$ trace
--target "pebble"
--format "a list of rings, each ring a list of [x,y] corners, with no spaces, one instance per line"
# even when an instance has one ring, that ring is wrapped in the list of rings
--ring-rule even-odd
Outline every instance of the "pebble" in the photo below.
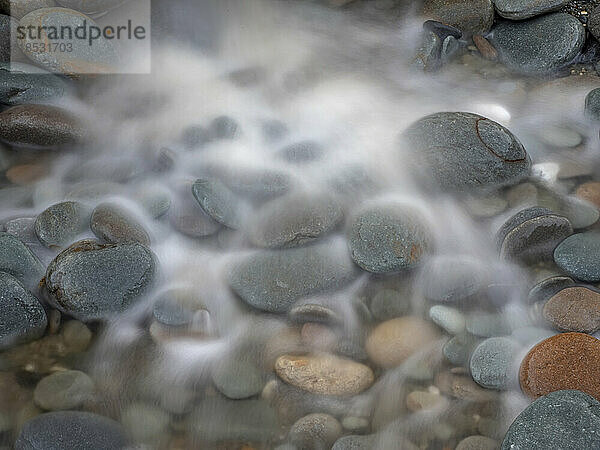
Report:
[[[558,267],[559,267],[569,275],[577,279],[588,282],[596,282],[600,281],[600,233],[594,232],[587,232],[572,235],[560,243],[556,248],[554,252],[554,260]]]
[[[498,58],[498,53],[489,41],[480,35],[473,35],[473,41],[483,58],[492,61],[496,61]]]
[[[282,250],[256,252],[240,259],[232,266],[228,276],[229,285],[244,302],[263,311],[276,312],[286,312],[297,299],[321,292],[340,288],[352,281],[358,274],[344,247],[338,240],[307,247]]]
[[[221,225],[204,212],[197,202],[190,193],[191,183],[188,187],[186,182],[178,187],[177,193],[178,195],[173,198],[171,206],[168,212],[169,221],[173,227],[183,234],[192,238],[202,238],[213,235],[221,229]]]
[[[241,227],[244,217],[247,213],[248,206],[243,203],[232,191],[219,180],[215,179],[197,179],[192,186],[192,192],[194,197],[205,213],[217,222],[225,226],[233,229],[237,229]]]
[[[0,7],[3,12],[19,20],[25,15],[30,12],[38,9],[56,6],[56,2],[53,0],[0,0]]]
[[[342,320],[340,316],[333,310],[327,306],[313,303],[305,303],[292,307],[288,313],[288,317],[292,322],[297,323],[313,322],[325,324],[333,324],[340,323]]]
[[[16,41],[18,21],[8,15],[0,14],[0,37],[1,41],[0,46],[0,62],[11,62],[13,49],[16,49]]]
[[[545,125],[538,133],[538,137],[541,141],[549,146],[557,148],[574,148],[582,144],[583,138],[579,132],[567,126],[553,125]],[[564,178],[569,178],[566,176],[559,174],[559,177]],[[561,171],[564,171],[563,164],[561,164]]]
[[[420,46],[416,50],[415,55],[411,63],[413,67],[420,69],[426,72],[431,72],[437,70],[440,65],[442,42],[437,34],[431,31],[424,31],[421,36]]]
[[[336,418],[328,414],[314,413],[301,418],[292,425],[289,434],[289,440],[298,450],[321,449],[328,449],[343,433],[342,427]]]
[[[591,181],[583,184],[578,187],[575,193],[577,197],[581,199],[589,202],[598,208],[600,208],[600,182]]]
[[[365,432],[369,427],[369,419],[364,417],[345,416],[341,421],[342,427],[346,430],[353,432]]]
[[[597,88],[590,91],[587,95],[585,99],[585,105],[584,109],[586,117],[594,121],[600,121],[600,88]],[[600,9],[598,9],[598,13],[596,17],[598,18],[598,33],[600,36]]]
[[[489,402],[495,398],[495,393],[478,385],[470,376],[456,374],[446,371],[437,374],[435,378],[435,385],[439,388],[442,393],[458,399],[476,402]]]
[[[25,55],[35,63],[50,71],[68,75],[109,73],[114,72],[117,67],[118,55],[111,41],[102,37],[95,40],[92,47],[87,40],[77,39],[58,39],[53,42],[71,44],[72,52],[57,52],[47,48],[47,51],[33,51],[33,44],[44,44],[47,38],[44,33],[40,38],[31,39],[29,33],[25,39],[18,39],[19,46]],[[73,29],[84,26],[90,27],[98,25],[89,17],[74,10],[63,8],[45,8],[28,13],[20,19],[20,27],[53,26],[58,23],[62,26],[69,26]]]
[[[256,246],[267,248],[285,248],[301,246],[311,242],[329,233],[343,218],[342,208],[336,199],[330,196],[322,194],[302,194],[294,193],[270,201],[257,210],[249,220],[247,227],[247,233],[250,240]]]
[[[349,435],[340,438],[335,442],[331,450],[370,450],[376,448],[376,444],[377,440],[375,435]]]
[[[278,157],[290,163],[303,164],[318,160],[323,157],[324,151],[320,144],[316,142],[307,140],[291,144],[286,146],[277,152]]]
[[[599,414],[600,404],[597,400],[582,392],[575,390],[561,390],[547,394],[531,403],[514,421],[509,428],[502,443],[502,450],[518,449],[537,450],[558,449],[568,450],[591,449],[600,448],[600,419]]]
[[[232,118],[227,116],[221,116],[212,120],[209,126],[209,135],[214,139],[233,139],[240,135],[241,131],[239,126],[237,122]]]
[[[84,322],[103,319],[122,311],[138,300],[153,281],[156,270],[156,260],[150,250],[138,243],[112,244],[103,244],[90,240],[82,240],[72,245],[59,254],[49,265],[46,274],[46,289],[52,304],[59,310]]]
[[[160,323],[167,326],[176,327],[182,327],[191,324],[194,312],[193,309],[188,306],[186,301],[182,301],[176,297],[178,295],[168,295],[161,296],[155,303],[153,307],[153,317]]]
[[[170,415],[157,406],[143,403],[134,403],[124,408],[121,413],[121,422],[128,433],[135,442],[139,442],[155,444],[166,441],[169,434],[169,427],[171,420]]]
[[[349,246],[352,258],[362,269],[373,273],[389,273],[416,267],[424,256],[432,246],[432,237],[428,228],[420,214],[404,204],[387,204],[367,207],[359,211],[352,221],[348,235]]]
[[[460,441],[454,450],[499,450],[500,446],[498,442],[488,437],[484,436],[477,435],[473,435],[466,438]]]
[[[40,261],[23,242],[11,234],[0,231],[0,270],[8,273],[14,276],[28,288],[32,289],[37,286],[39,282],[44,276],[44,267]]]
[[[546,301],[563,289],[574,284],[574,280],[572,278],[564,276],[551,276],[553,277],[546,278],[535,285],[530,291],[528,295],[527,302],[529,304],[533,304],[539,302],[544,302]]]
[[[447,405],[445,398],[437,393],[433,393],[425,391],[413,391],[408,394],[406,398],[406,407],[413,412],[425,410],[429,410],[442,409],[442,407]]]
[[[406,292],[402,292],[392,289],[380,289],[373,297],[370,304],[370,311],[374,318],[380,320],[386,320],[405,315],[410,311],[411,307],[410,295]]]
[[[458,336],[454,336],[444,344],[442,351],[445,358],[453,365],[461,367],[465,367],[468,365],[471,354],[475,347],[480,341],[479,339],[470,335],[462,335]]]
[[[89,225],[89,212],[85,206],[80,203],[70,201],[55,204],[49,207],[37,216],[35,224],[35,232],[41,243],[48,247],[63,247],[73,242]]]
[[[149,184],[144,184],[138,188],[134,195],[134,197],[139,203],[148,215],[149,214],[152,218],[157,219],[165,215],[169,210],[171,206],[171,194],[165,187]]]
[[[494,8],[491,0],[477,0],[473,1],[461,0],[426,0],[423,5],[422,13],[426,17],[457,28],[462,31],[468,33],[482,33],[486,32],[491,28],[494,18]]]
[[[584,286],[576,286],[562,289],[548,300],[544,306],[543,311],[544,318],[556,328],[561,331],[571,331],[591,334],[600,329],[600,292]]]
[[[570,332],[555,335],[539,343],[530,350],[522,361],[519,373],[521,389],[529,397],[536,398],[561,389],[576,389],[584,392],[596,398],[600,398],[600,381],[596,375],[600,369],[600,340],[586,334]]]
[[[102,449],[114,449],[123,448],[127,443],[127,439],[120,424],[106,417],[87,412],[71,411],[59,411],[42,414],[27,421],[22,428],[15,444],[15,450],[35,450],[39,449],[50,450],[60,450],[64,449],[79,450]]]
[[[320,351],[327,352],[334,351],[339,341],[338,336],[333,329],[325,325],[318,323],[308,322],[303,324],[300,332],[302,343],[311,351]]]
[[[265,383],[261,372],[254,364],[239,359],[227,358],[227,359],[219,361],[212,371],[212,381],[220,392],[227,397],[234,400],[248,398],[258,394],[262,391]]]
[[[473,312],[467,315],[466,326],[468,332],[476,336],[487,337],[501,336],[510,334],[512,330],[510,324],[504,315],[497,313]]]
[[[487,277],[482,267],[481,262],[467,255],[459,255],[447,256],[443,255],[434,257],[424,265],[421,274],[421,284],[425,298],[436,302],[453,303],[469,298],[478,293],[483,287]]]
[[[496,10],[501,17],[513,20],[521,20],[558,10],[571,1],[569,0],[495,0],[494,3]]]
[[[493,337],[485,340],[478,345],[473,352],[470,361],[470,370],[473,380],[486,389],[507,390],[516,380],[516,367],[514,367],[513,362],[519,348],[517,344],[509,338],[501,337]]]
[[[11,106],[28,103],[48,103],[56,101],[66,96],[70,93],[70,86],[64,79],[29,64],[14,62],[9,63],[0,63],[0,103]]]
[[[365,346],[367,353],[373,362],[382,367],[389,368],[397,366],[401,364],[413,354],[426,348],[441,337],[435,327],[428,322],[417,317],[407,316],[389,320],[381,323],[374,329],[368,337]]]
[[[596,39],[600,39],[600,6],[594,8],[589,16],[587,23],[587,27],[590,32]]]
[[[0,272],[0,350],[8,348],[40,338],[45,332],[48,321],[45,311],[40,302],[25,288],[21,282],[11,275],[4,272]]]
[[[585,29],[579,20],[570,15],[562,13],[552,13],[528,20],[515,22],[510,21],[502,22],[495,27],[490,41],[498,51],[501,61],[512,70],[521,73],[535,75],[542,75],[555,72],[572,62],[581,51],[585,41]]]
[[[68,112],[56,106],[27,104],[15,106],[0,112],[0,139],[12,145],[28,147],[53,148],[78,143],[84,138],[85,132],[76,118]]]
[[[90,377],[81,371],[75,370],[68,370],[54,373],[41,379],[36,386],[33,394],[34,402],[40,407],[46,410],[55,411],[76,409],[85,403],[91,400],[94,393],[94,383]]]
[[[528,175],[531,169],[531,161],[523,146],[511,132],[501,125],[480,115],[463,112],[440,112],[421,118],[410,126],[403,134],[405,143],[410,150],[411,166],[418,181],[431,180],[441,189],[445,191],[487,190],[501,186],[515,184]]]
[[[283,355],[276,359],[275,366],[275,371],[282,380],[305,391],[315,394],[323,395],[342,396],[356,395],[371,386],[374,380],[374,373],[369,367],[357,362],[330,354],[315,354],[303,356]]]
[[[100,239],[108,243],[119,243],[136,242],[148,246],[150,245],[150,237],[140,222],[123,208],[115,204],[107,203],[102,203],[93,210],[90,221],[90,227],[93,233]]]
[[[89,347],[92,339],[92,333],[88,327],[82,322],[75,320],[71,320],[64,323],[61,331],[64,343],[67,348],[68,349],[73,352],[83,352]]]
[[[573,233],[573,229],[568,219],[554,213],[546,208],[532,207],[519,212],[507,220],[497,233],[497,240],[502,258],[519,260],[528,263],[552,260],[554,250],[558,244]]]
[[[466,328],[466,320],[463,314],[458,309],[441,305],[435,305],[429,309],[429,316],[431,320],[451,335],[457,335],[463,333]]]

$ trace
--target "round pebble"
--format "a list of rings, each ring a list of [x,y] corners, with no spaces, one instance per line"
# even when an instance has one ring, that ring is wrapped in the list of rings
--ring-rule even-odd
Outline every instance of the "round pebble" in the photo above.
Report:
[[[314,413],[301,418],[292,425],[289,434],[289,438],[292,444],[299,449],[323,449],[330,448],[335,441],[342,435],[342,427],[338,421],[331,415],[319,413]]]
[[[73,370],[68,370],[54,373],[41,379],[37,385],[33,394],[35,403],[43,409],[53,411],[75,409],[91,399],[94,392],[94,384],[90,377],[81,371]]]
[[[150,245],[150,238],[143,226],[130,214],[123,208],[117,205],[108,203],[104,203],[97,206],[93,211],[90,220],[90,227],[93,233],[100,239],[108,243],[117,243],[136,242],[148,246]]]
[[[0,232],[0,270],[11,274],[24,284],[28,288],[35,288],[44,275],[44,268],[41,262],[21,240],[9,233]]]
[[[441,305],[436,305],[429,309],[429,316],[431,320],[450,334],[455,335],[463,333],[466,328],[466,320],[463,314],[457,309]]]
[[[197,179],[192,186],[192,192],[194,197],[206,214],[216,221],[227,227],[234,229],[240,228],[246,211],[247,206],[226,186],[220,180],[201,179]]]
[[[218,363],[212,372],[212,380],[219,391],[227,397],[233,399],[244,399],[259,394],[262,390],[265,383],[261,372],[251,363],[245,362],[241,360],[229,359]]]
[[[569,2],[569,0],[495,0],[494,5],[499,15],[507,19],[516,20],[521,20],[553,11],[558,10]]]
[[[71,243],[89,226],[89,213],[86,207],[77,202],[68,201],[55,204],[51,206],[38,215],[35,224],[35,232],[41,243],[48,247],[62,247]]]
[[[544,318],[557,329],[561,331],[572,331],[592,334],[600,328],[600,292],[584,286],[576,286],[562,289],[548,300],[544,306],[543,311]]]
[[[473,352],[470,361],[470,371],[473,378],[479,385],[488,389],[505,390],[516,380],[516,368],[513,363],[518,349],[517,344],[509,338],[501,337],[493,337],[485,340],[478,345]]]
[[[67,81],[57,76],[31,65],[12,61],[11,63],[0,63],[0,103],[12,106],[28,103],[47,103],[56,101],[66,96],[70,93],[71,89]]]
[[[589,202],[598,208],[600,208],[600,182],[591,181],[583,184],[578,187],[575,193],[577,197]]]
[[[600,88],[597,88],[590,91],[587,95],[585,99],[585,104],[584,109],[586,117],[593,121],[600,121]],[[600,8],[596,10],[595,18],[598,24],[596,28],[596,32],[600,37]]]
[[[587,232],[572,235],[560,243],[554,251],[554,260],[558,267],[559,267],[569,275],[577,279],[588,282],[596,282],[600,281],[600,233],[594,232]]]

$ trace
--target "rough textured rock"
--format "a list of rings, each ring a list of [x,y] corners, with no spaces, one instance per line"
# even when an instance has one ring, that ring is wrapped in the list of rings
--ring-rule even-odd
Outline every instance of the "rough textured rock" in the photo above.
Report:
[[[247,213],[248,206],[241,201],[232,191],[219,180],[203,179],[197,179],[192,186],[192,192],[194,197],[206,214],[216,221],[230,228],[237,229],[241,227],[244,217]]]
[[[89,212],[85,206],[77,202],[68,201],[55,204],[51,206],[38,215],[35,224],[35,232],[41,243],[48,247],[62,247],[73,242],[77,237],[81,233],[88,227],[89,221]]]
[[[12,106],[27,103],[45,103],[58,100],[70,93],[70,86],[64,79],[31,65],[22,63],[13,62],[9,63],[0,63],[0,103]]]
[[[92,213],[90,221],[90,227],[93,233],[99,238],[108,243],[115,243],[136,242],[148,246],[150,245],[150,237],[142,225],[124,209],[114,204],[104,203],[97,206]]]
[[[558,10],[569,2],[571,0],[495,0],[494,5],[498,14],[502,17],[513,20],[523,20],[535,16]]]
[[[301,418],[292,425],[289,434],[289,439],[297,448],[304,449],[309,449],[330,448],[335,441],[341,436],[343,431],[341,425],[336,418],[328,414],[313,413]]]
[[[31,289],[37,285],[44,275],[44,267],[40,261],[23,242],[14,236],[8,233],[0,232],[0,270],[8,273],[14,276],[26,286]]]
[[[572,331],[592,334],[600,328],[600,292],[583,286],[576,286],[563,289],[558,292],[548,300],[544,306],[543,311],[544,318],[560,331]]]
[[[516,380],[516,368],[514,361],[519,348],[517,344],[509,338],[501,337],[494,337],[485,340],[478,345],[473,352],[470,361],[470,371],[473,378],[478,384],[485,388],[501,390],[508,389]]]
[[[557,265],[568,274],[577,279],[589,282],[596,282],[600,281],[600,233],[594,232],[587,232],[572,235],[560,243],[556,248],[554,252],[554,260]]]

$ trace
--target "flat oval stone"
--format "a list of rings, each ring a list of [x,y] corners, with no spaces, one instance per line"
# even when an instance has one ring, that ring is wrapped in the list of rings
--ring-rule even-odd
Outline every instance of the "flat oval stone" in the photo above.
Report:
[[[74,450],[107,449],[119,449],[127,446],[127,439],[124,431],[119,423],[106,417],[87,412],[71,411],[59,411],[39,415],[27,421],[23,426],[15,444],[15,450],[34,450],[38,449],[51,450],[62,450],[67,448]]]
[[[600,208],[600,182],[591,181],[584,183],[578,187],[575,193],[577,197],[589,202],[598,208]],[[600,106],[598,115],[600,120]],[[598,91],[600,95],[600,87]]]
[[[530,291],[528,295],[527,304],[533,304],[539,302],[544,302],[546,301],[563,289],[574,284],[574,280],[572,278],[564,276],[554,276],[545,279],[536,284]]]
[[[19,105],[0,112],[0,139],[12,145],[49,148],[75,144],[83,139],[85,132],[74,116],[60,108],[47,105]]]
[[[417,317],[407,316],[389,320],[381,323],[371,332],[366,341],[365,348],[369,356],[373,362],[382,367],[388,368],[397,366],[401,364],[414,353],[425,348],[433,343],[440,338],[440,334],[432,324]]]
[[[97,74],[114,72],[118,63],[118,56],[111,41],[101,36],[90,45],[87,39],[69,38],[68,34],[61,38],[61,30],[68,26],[73,30],[84,25],[90,34],[89,27],[97,27],[101,29],[91,18],[75,10],[63,8],[42,8],[29,13],[20,19],[20,26],[25,28],[32,27],[35,31],[40,27],[47,27],[41,32],[31,34],[27,33],[24,39],[18,39],[19,46],[25,55],[35,63],[52,72],[64,74]],[[53,51],[48,45],[49,42],[53,44],[63,44],[73,49],[69,52]],[[33,51],[35,43],[47,50],[44,51]],[[52,39],[53,29],[56,36]]]
[[[299,419],[291,427],[289,433],[289,441],[298,448],[330,448],[335,441],[341,436],[343,432],[342,427],[336,418],[328,414],[318,413],[313,413]]]
[[[543,311],[544,318],[560,331],[572,331],[592,334],[600,328],[600,292],[583,286],[565,287],[549,299],[544,306]]]
[[[0,7],[4,13],[20,20],[23,16],[32,11],[38,9],[56,6],[56,2],[53,0],[0,0]]]
[[[55,204],[51,206],[38,215],[35,224],[35,232],[41,243],[48,247],[62,247],[73,242],[79,234],[83,232],[89,225],[89,213],[83,205],[77,202],[68,201]]]
[[[531,161],[523,146],[511,132],[501,125],[480,115],[464,112],[440,112],[421,118],[410,126],[402,135],[408,153],[404,155],[420,179],[431,180],[443,190],[459,191],[488,189],[506,185],[516,184],[530,173]]]
[[[443,345],[442,352],[445,358],[452,364],[459,367],[468,366],[469,360],[472,352],[477,344],[480,342],[478,338],[467,334],[464,335],[454,336]]]
[[[187,306],[184,301],[179,301],[178,297],[166,294],[156,301],[153,307],[153,315],[156,321],[164,325],[174,327],[182,327],[191,324],[194,314],[194,310]]]
[[[435,305],[429,309],[429,316],[431,320],[450,334],[454,335],[464,333],[466,325],[466,320],[463,314],[458,309],[449,307],[442,305]]]
[[[600,381],[597,375],[600,369],[600,340],[586,334],[570,332],[555,335],[539,343],[531,349],[522,361],[519,373],[520,384],[523,392],[531,398],[539,397],[554,391],[565,389],[576,389],[584,392],[596,398],[600,398]]]
[[[191,185],[187,187],[187,183],[182,183],[177,190],[178,195],[173,198],[171,207],[168,212],[169,220],[172,226],[184,235],[194,238],[201,238],[212,235],[218,232],[221,227],[221,225],[204,212],[198,203],[190,193]]]
[[[0,103],[11,106],[28,103],[49,103],[60,99],[70,94],[71,88],[66,80],[29,64],[14,62],[9,63],[0,63]]]
[[[31,289],[37,286],[39,282],[44,276],[44,267],[40,261],[23,242],[14,236],[8,233],[0,232],[0,271],[7,272],[15,277],[26,286]]]
[[[76,370],[68,370],[54,373],[43,378],[37,384],[33,394],[35,403],[40,407],[44,409],[53,411],[75,409],[82,405],[85,402],[91,400],[95,389],[94,383],[90,377],[83,372]]]
[[[114,244],[101,244],[91,240],[82,240],[72,245],[59,254],[49,265],[46,274],[46,289],[52,302],[57,309],[82,321],[90,321],[103,319],[121,312],[138,300],[153,281],[156,270],[155,258],[149,249],[138,243]]]
[[[480,386],[490,389],[503,390],[508,389],[514,380],[516,382],[516,368],[514,364],[514,360],[519,348],[517,344],[509,338],[501,337],[493,337],[485,340],[478,345],[473,352],[470,361],[470,371],[473,378]]]
[[[339,315],[335,311],[328,307],[323,305],[312,303],[306,303],[295,306],[288,311],[288,316],[291,321],[300,324],[310,322],[329,324],[334,324],[339,323],[342,321]]]
[[[492,2],[488,0],[464,1],[466,0],[426,0],[423,6],[423,15],[429,18],[457,28],[466,33],[476,33],[480,34],[489,30],[493,23],[494,15],[494,8]]]
[[[39,338],[44,334],[47,324],[47,317],[44,309],[38,299],[31,294],[18,279],[5,272],[0,272],[0,350],[31,341]]]
[[[94,15],[102,13],[119,6],[129,0],[57,0],[60,5],[83,13],[89,15]]]
[[[516,22],[508,21],[499,23],[494,29],[490,39],[499,54],[501,61],[512,70],[523,74],[541,75],[554,72],[571,63],[582,50],[585,40],[585,29],[579,20],[570,15],[562,13],[552,13],[529,20]]]
[[[495,0],[494,5],[498,14],[502,17],[513,20],[523,20],[535,16],[558,10],[571,1],[569,0]]]
[[[93,233],[99,238],[108,243],[115,243],[136,242],[148,246],[150,245],[150,238],[143,225],[123,208],[117,205],[108,203],[104,203],[99,205],[93,210],[90,221],[90,227]]]
[[[333,229],[342,219],[343,215],[341,206],[333,197],[322,194],[300,194],[296,193],[272,200],[259,208],[249,220],[247,227],[247,233],[251,242],[258,246],[268,248],[285,248],[301,246],[322,237]]]
[[[242,399],[254,396],[260,393],[264,387],[265,381],[261,372],[254,364],[241,360],[231,358],[218,362],[216,366],[212,371],[212,378],[213,382],[217,388],[222,394],[231,399]]]
[[[244,203],[226,186],[220,181],[216,179],[197,179],[192,186],[192,192],[194,197],[206,214],[219,223],[233,229],[238,229],[242,224],[243,219],[247,212],[248,206]]]
[[[554,260],[558,267],[574,278],[588,282],[596,282],[600,281],[600,233],[594,232],[587,232],[572,235],[560,243],[556,248],[554,252]]]
[[[296,300],[319,292],[338,289],[352,281],[358,274],[343,245],[338,240],[308,247],[282,250],[257,252],[241,259],[233,265],[228,276],[229,285],[242,300],[253,307],[270,312],[286,312]]]
[[[282,355],[275,361],[275,371],[280,378],[287,383],[314,394],[340,396],[355,395],[370,387],[374,380],[374,374],[369,367],[351,360],[328,354],[317,354],[304,356]]]
[[[432,237],[422,217],[405,205],[399,204],[374,205],[363,209],[353,219],[348,235],[349,246],[352,258],[362,269],[373,273],[388,273],[416,267],[423,256],[432,245]]]
[[[576,390],[560,390],[548,394],[531,403],[514,421],[509,428],[502,443],[502,450],[520,449],[535,450],[560,449],[566,450],[595,449],[600,448],[600,403],[592,397]]]

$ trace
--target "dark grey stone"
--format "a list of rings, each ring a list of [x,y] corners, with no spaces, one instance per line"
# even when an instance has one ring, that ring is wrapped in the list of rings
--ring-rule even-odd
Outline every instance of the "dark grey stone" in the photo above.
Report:
[[[288,145],[277,152],[277,156],[282,159],[292,163],[298,163],[298,164],[311,162],[322,158],[324,151],[320,144],[314,141],[307,140]]]
[[[36,297],[33,296],[16,278],[9,274],[4,272],[0,272],[0,350],[31,341],[39,338],[43,335],[47,325],[47,317],[44,309]]]
[[[87,412],[71,411],[58,411],[39,415],[27,421],[23,426],[15,444],[15,450],[62,450],[66,449],[75,450],[113,450],[121,449],[127,445],[127,439],[124,431],[119,423],[106,417]]]
[[[411,125],[403,134],[407,161],[419,181],[432,181],[443,190],[458,191],[488,189],[517,183],[530,173],[531,161],[523,146],[511,132],[500,124],[476,114],[461,112],[441,112],[424,117]]]
[[[554,276],[545,279],[536,284],[530,291],[528,295],[527,302],[528,304],[532,305],[538,302],[544,302],[566,287],[572,286],[575,282],[572,278],[565,276]]]
[[[190,192],[192,184],[182,183],[177,190],[177,195],[173,198],[171,206],[168,212],[169,221],[173,227],[183,234],[193,238],[201,238],[212,235],[218,232],[221,227],[221,225],[208,215],[203,210]]]
[[[399,204],[386,204],[367,207],[359,212],[353,220],[348,235],[349,247],[353,260],[363,269],[373,273],[389,273],[416,267],[424,256],[432,246],[432,237],[422,217],[405,205]]]
[[[229,285],[246,303],[261,310],[273,312],[286,312],[297,299],[324,291],[340,288],[354,279],[358,274],[347,253],[345,246],[336,240],[312,246],[292,249],[256,252],[235,263],[229,273]]]
[[[13,62],[9,63],[0,63],[0,103],[12,106],[20,104],[31,103],[47,103],[59,100],[70,94],[71,88],[66,80],[29,64]]]
[[[497,12],[502,17],[513,20],[523,20],[535,16],[558,10],[571,1],[569,0],[494,0],[494,4]]]
[[[288,312],[289,319],[293,322],[303,324],[301,323],[312,322],[328,324],[337,324],[341,322],[341,318],[335,311],[328,307],[323,305],[312,303],[303,303],[303,304],[295,306]]]
[[[167,294],[156,301],[153,307],[153,316],[158,322],[164,325],[177,327],[189,325],[192,321],[194,311],[187,307],[181,302]]]
[[[37,9],[46,8],[56,6],[56,2],[53,0],[0,0],[0,8],[2,12],[18,20],[28,13]]]
[[[48,247],[63,247],[73,242],[89,225],[89,211],[85,206],[77,202],[68,201],[55,204],[51,206],[38,215],[35,224],[35,231],[37,236],[41,243]]]
[[[206,214],[216,221],[230,228],[237,229],[242,225],[243,219],[247,213],[248,206],[220,180],[214,179],[197,179],[192,186],[192,192],[194,197]]]
[[[99,205],[93,210],[90,221],[90,227],[92,231],[97,237],[106,242],[112,243],[137,242],[146,246],[150,246],[150,238],[143,225],[123,208],[117,205],[108,203],[104,203]]]
[[[517,373],[515,361],[519,347],[515,342],[508,338],[504,337],[492,337],[481,342],[474,350],[471,356],[469,365],[472,378],[482,387],[490,389],[503,390],[507,389],[517,382]]]
[[[588,118],[594,121],[600,121],[600,88],[596,88],[588,93],[585,99],[585,113]],[[599,12],[599,21],[600,19],[600,10]]]
[[[516,418],[507,431],[502,444],[502,450],[546,450],[550,449],[573,450],[587,449],[594,450],[600,449],[600,402],[583,392],[574,390],[562,390],[553,392],[534,401]]]
[[[510,69],[520,73],[535,75],[541,75],[550,74],[563,68],[573,61],[582,50],[585,40],[585,29],[579,20],[569,14],[559,13],[553,13],[529,20],[516,22],[507,21],[498,24],[490,36],[490,41],[499,53],[500,60]]]
[[[559,267],[569,275],[579,280],[590,282],[596,282],[600,281],[600,233],[594,232],[587,232],[572,235],[560,243],[556,248],[554,252],[554,261]]]
[[[100,244],[91,240],[83,240],[72,245],[59,254],[49,265],[46,274],[46,289],[49,295],[49,300],[57,309],[82,321],[101,320],[121,312],[137,301],[152,283],[156,272],[155,258],[149,249],[138,243],[112,244]]]
[[[487,32],[493,24],[494,18],[494,8],[491,0],[425,0],[423,3],[423,15],[428,18],[432,19],[457,28],[468,34],[481,34]]]
[[[0,232],[0,270],[8,273],[14,276],[26,286],[30,289],[35,288],[44,275],[44,267],[40,261],[31,251],[26,245],[14,236],[8,233]]]
[[[600,39],[600,6],[598,6],[592,10],[587,22],[587,27],[590,32],[596,39]]]
[[[469,363],[470,357],[474,349],[481,340],[469,334],[453,337],[445,343],[442,349],[442,352],[445,358],[452,364],[461,367],[467,367]]]
[[[441,66],[440,58],[441,56],[442,42],[438,35],[431,31],[424,31],[421,36],[421,41],[416,51],[413,59],[411,65],[426,72],[431,72],[436,70]]]

